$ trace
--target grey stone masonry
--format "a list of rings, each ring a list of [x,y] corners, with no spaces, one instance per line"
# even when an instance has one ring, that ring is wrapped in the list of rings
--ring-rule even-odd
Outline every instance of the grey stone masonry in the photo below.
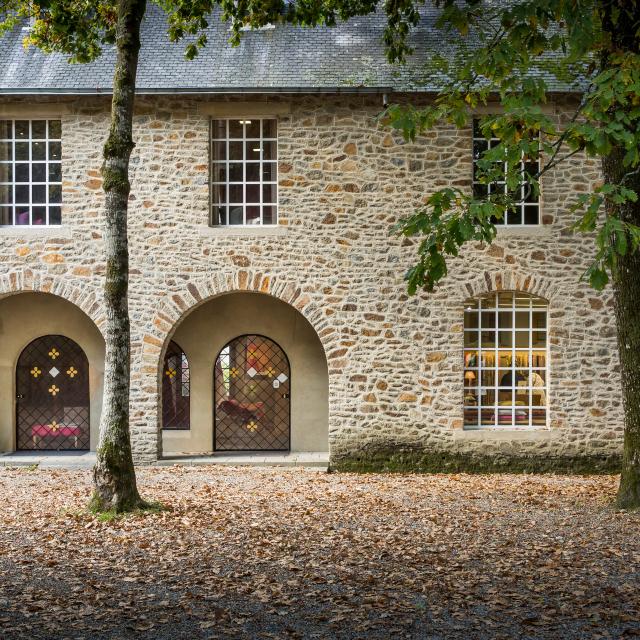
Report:
[[[285,95],[254,98],[258,112],[267,105],[279,110],[279,228],[236,232],[209,227],[209,121],[216,98],[148,97],[139,99],[135,128],[130,214],[132,355],[132,437],[136,460],[149,463],[161,453],[158,410],[159,376],[163,352],[178,323],[191,310],[214,296],[237,290],[257,291],[276,297],[298,309],[314,327],[326,352],[329,371],[329,447],[332,460],[355,452],[405,448],[439,452],[567,457],[618,454],[621,449],[623,422],[611,292],[595,293],[581,277],[593,254],[592,239],[572,234],[570,205],[599,178],[598,163],[578,156],[543,178],[540,228],[503,229],[491,247],[476,245],[451,262],[449,275],[437,292],[408,297],[403,277],[415,255],[415,244],[390,235],[390,225],[419,206],[433,189],[451,184],[470,189],[472,166],[471,132],[444,125],[409,144],[377,123],[382,101],[377,97]],[[55,293],[80,307],[100,328],[103,323],[101,288],[103,273],[101,150],[108,124],[108,99],[84,97],[61,102],[63,150],[63,226],[57,229],[0,229],[0,294],[34,290]],[[495,290],[522,290],[549,300],[549,429],[469,431],[463,430],[463,315],[465,299]],[[237,116],[256,115],[245,97],[238,96]],[[38,104],[25,98],[20,104],[26,117]],[[560,118],[564,117],[562,101],[548,106]],[[6,97],[0,107],[7,110],[20,99]]]

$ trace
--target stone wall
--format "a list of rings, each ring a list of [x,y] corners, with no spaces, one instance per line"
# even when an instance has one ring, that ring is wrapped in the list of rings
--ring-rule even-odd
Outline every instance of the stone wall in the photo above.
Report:
[[[333,460],[344,460],[363,451],[378,452],[401,449],[483,455],[576,457],[618,454],[621,448],[622,424],[614,322],[610,293],[598,294],[580,279],[592,254],[592,240],[571,235],[569,207],[576,195],[598,179],[597,163],[577,158],[544,179],[542,210],[545,224],[538,229],[502,230],[491,248],[476,246],[451,263],[448,278],[436,293],[408,298],[402,278],[414,255],[415,247],[389,235],[389,226],[401,216],[410,213],[434,188],[452,184],[468,187],[471,176],[471,133],[444,126],[409,145],[376,124],[381,102],[377,97],[336,97],[281,96],[270,100],[284,112],[279,117],[279,182],[280,226],[275,230],[228,230],[208,227],[208,134],[211,103],[191,98],[141,98],[134,131],[138,145],[133,155],[131,211],[132,427],[135,454],[140,462],[154,459],[159,452],[158,390],[161,353],[181,318],[208,299],[235,290],[260,290],[295,306],[313,325],[325,349],[329,365],[329,442]],[[463,431],[462,323],[464,299],[496,289],[525,290],[548,299],[550,320],[550,428],[533,431]],[[63,229],[0,230],[0,259],[5,263],[0,292],[58,286],[58,293],[77,303],[101,326],[100,285],[103,272],[100,155],[107,124],[107,100],[84,98],[63,108]],[[265,103],[258,97],[255,107],[244,104],[238,115],[260,115]],[[550,107],[561,117],[562,105]]]

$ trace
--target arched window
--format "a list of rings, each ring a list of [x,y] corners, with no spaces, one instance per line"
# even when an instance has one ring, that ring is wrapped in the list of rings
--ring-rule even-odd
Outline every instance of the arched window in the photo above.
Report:
[[[163,392],[162,396],[163,408],[163,429],[178,430],[190,430],[190,374],[187,356],[177,343],[171,341],[166,352],[163,369]]]
[[[76,342],[62,335],[45,335],[31,342],[21,353],[16,367],[16,425],[17,431],[16,446],[17,450],[88,450],[90,445],[90,420],[89,363],[83,350]]]
[[[545,427],[548,420],[548,374],[547,303],[542,299],[521,292],[499,292],[466,301],[464,316],[464,428],[512,428]]]

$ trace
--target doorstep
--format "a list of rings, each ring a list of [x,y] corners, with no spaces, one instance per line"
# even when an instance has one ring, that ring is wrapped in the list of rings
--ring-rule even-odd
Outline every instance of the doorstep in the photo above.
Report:
[[[20,451],[0,454],[0,467],[31,467],[36,466],[41,469],[89,469],[93,467],[96,461],[96,456],[95,452],[81,451]]]
[[[153,464],[159,466],[184,465],[188,466],[211,465],[238,466],[267,467],[299,467],[327,471],[329,463],[329,452],[290,452],[286,453],[272,452],[264,452],[248,453],[244,452],[234,453],[226,453],[198,454],[187,453],[167,455]]]
[[[239,453],[224,453],[201,454],[185,453],[168,455],[152,463],[152,466],[171,466],[175,465],[196,466],[215,465],[234,466],[306,468],[327,471],[329,464],[329,452],[299,452],[281,453],[277,452]],[[0,467],[37,467],[41,469],[91,469],[96,463],[96,452],[56,451],[21,451],[19,452],[0,453]]]

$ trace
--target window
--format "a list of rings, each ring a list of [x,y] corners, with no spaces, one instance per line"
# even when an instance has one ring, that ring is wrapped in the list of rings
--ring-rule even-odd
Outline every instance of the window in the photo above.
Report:
[[[243,225],[277,225],[277,120],[252,118],[248,119],[214,119],[211,123],[211,195],[212,207],[211,224],[220,226]]]
[[[0,226],[13,226],[61,225],[62,184],[61,163],[61,120],[0,120]]]
[[[501,220],[495,219],[494,224],[511,226],[538,225],[540,221],[540,211],[539,198],[533,192],[527,183],[519,187],[519,196],[515,209],[506,213]],[[483,197],[494,193],[507,194],[507,188],[504,180],[488,184],[482,184],[477,181],[477,162],[485,151],[498,145],[500,141],[497,137],[487,140],[482,134],[479,124],[479,120],[474,120],[473,135],[473,189],[475,197]],[[539,169],[538,161],[526,162],[524,158],[521,163],[521,170],[535,176]]]
[[[188,361],[186,355],[177,343],[170,341],[164,361],[163,372],[162,406],[163,424],[163,429],[174,430],[190,430],[190,373]]]
[[[543,300],[520,292],[500,292],[467,301],[464,314],[464,423],[466,428],[518,428],[547,426],[548,355],[547,350],[547,303]]]
[[[264,336],[251,334],[233,338],[220,352],[214,365],[214,451],[225,451],[259,450],[266,451],[288,451],[290,447],[290,407],[291,373],[288,359],[284,351],[274,341]]]

